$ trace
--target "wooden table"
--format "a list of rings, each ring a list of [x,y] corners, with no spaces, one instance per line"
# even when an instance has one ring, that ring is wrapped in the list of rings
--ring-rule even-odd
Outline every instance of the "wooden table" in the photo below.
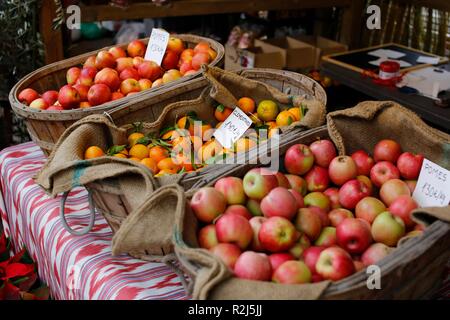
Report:
[[[372,79],[363,76],[359,73],[331,63],[324,63],[321,68],[324,74],[346,86],[365,94],[377,100],[390,100],[395,101],[415,112],[431,125],[450,133],[450,108],[442,108],[435,105],[432,99],[416,94],[407,94],[400,92],[397,88],[387,87],[373,83]],[[450,71],[450,62],[443,67]]]

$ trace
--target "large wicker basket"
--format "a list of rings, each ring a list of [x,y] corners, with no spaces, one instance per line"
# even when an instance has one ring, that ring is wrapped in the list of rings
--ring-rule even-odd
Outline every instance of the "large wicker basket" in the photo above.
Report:
[[[323,292],[321,299],[410,299],[427,298],[439,287],[447,273],[446,265],[450,258],[450,224],[440,221],[436,221],[425,229],[421,236],[410,238],[406,241],[392,254],[385,258],[379,263],[381,278],[381,289],[369,290],[367,284],[368,274],[363,270],[356,273],[349,277],[333,283]],[[283,137],[279,151],[280,155],[284,154],[291,145],[298,143],[309,144],[318,139],[324,139],[329,137],[327,127],[323,126],[303,132],[293,132],[288,136]],[[224,176],[243,176],[253,165],[249,164],[239,166],[218,173],[206,181],[205,185],[212,185],[220,178]],[[194,282],[199,270],[197,265],[185,259],[182,255],[178,255],[183,270],[189,277]],[[189,216],[185,216],[186,221],[192,213],[188,212]],[[184,239],[184,242],[189,243],[189,239]],[[175,238],[182,238],[181,235]],[[248,297],[249,300],[255,297]]]
[[[66,72],[68,68],[82,64],[90,55],[95,55],[98,51],[108,49],[109,47],[87,53],[68,59],[45,66],[29,74],[20,80],[11,90],[9,96],[9,100],[12,108],[16,115],[24,118],[29,133],[33,141],[43,150],[44,154],[49,155],[54,145],[63,132],[73,123],[86,116],[92,114],[99,114],[132,101],[138,100],[152,93],[162,89],[176,86],[199,76],[202,71],[198,71],[194,74],[179,79],[168,84],[141,92],[130,97],[126,97],[97,106],[86,109],[79,109],[60,111],[58,112],[32,109],[21,103],[17,97],[21,90],[29,87],[41,92],[48,90],[56,90],[65,84]],[[223,63],[224,47],[219,43],[211,39],[193,35],[181,34],[176,36],[182,40],[189,47],[194,47],[197,42],[206,41],[217,52],[217,56],[209,65],[219,66]],[[121,44],[120,47],[126,48],[126,44]],[[148,38],[142,40],[147,44]]]
[[[166,106],[172,102],[197,98],[205,89],[210,84],[205,78],[199,78],[186,83],[163,89],[149,96],[145,99],[138,101],[134,101],[115,109],[108,113],[111,118],[118,127],[139,121],[144,121],[151,122],[156,120]],[[326,106],[326,94],[323,88],[315,81],[303,75],[293,72],[268,69],[253,69],[241,71],[239,74],[245,77],[267,83],[276,88],[284,92],[294,95],[304,95],[307,99],[315,98]],[[104,215],[114,232],[119,228],[121,223],[135,208],[132,208],[119,187],[112,181],[102,181],[102,182],[90,184],[88,188],[93,197],[95,208]],[[186,190],[197,184],[208,175],[209,169],[204,172],[200,171],[185,175],[178,183],[182,185]]]

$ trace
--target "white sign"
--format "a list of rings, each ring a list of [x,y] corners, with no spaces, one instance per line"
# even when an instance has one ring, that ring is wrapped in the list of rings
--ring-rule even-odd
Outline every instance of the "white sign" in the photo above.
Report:
[[[235,107],[232,113],[222,124],[214,133],[214,136],[221,145],[226,148],[231,148],[236,141],[243,135],[252,124],[252,120],[239,108]]]
[[[449,205],[450,199],[450,171],[426,159],[424,159],[418,180],[413,195],[413,197],[419,205],[421,207],[439,206],[440,207]]]
[[[166,50],[170,35],[167,31],[163,30],[164,29],[153,28],[150,36],[147,48],[144,59],[153,61],[160,65],[163,59]]]

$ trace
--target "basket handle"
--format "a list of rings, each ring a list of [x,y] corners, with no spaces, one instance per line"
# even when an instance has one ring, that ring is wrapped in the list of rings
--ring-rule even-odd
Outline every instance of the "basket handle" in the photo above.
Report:
[[[76,231],[69,226],[65,217],[65,203],[67,198],[70,191],[68,191],[64,192],[61,198],[60,205],[60,217],[64,228],[71,234],[77,236],[81,236],[86,234],[90,232],[92,229],[94,225],[95,219],[95,211],[91,191],[90,193],[88,189],[88,197],[90,213],[90,218],[89,223],[87,227],[80,231]]]

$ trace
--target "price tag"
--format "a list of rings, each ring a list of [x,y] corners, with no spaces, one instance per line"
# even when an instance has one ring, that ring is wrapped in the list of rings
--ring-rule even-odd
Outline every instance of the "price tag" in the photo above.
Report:
[[[239,108],[235,107],[233,111],[230,115],[214,133],[214,136],[223,147],[227,148],[231,148],[236,141],[243,135],[252,124],[252,120]]]
[[[440,206],[447,206],[450,201],[450,171],[426,159],[424,159],[415,189],[413,193],[413,197],[419,205],[421,207]]]
[[[150,36],[145,55],[144,59],[154,61],[160,66],[166,50],[170,35],[167,31],[163,30],[164,29],[153,28]]]

